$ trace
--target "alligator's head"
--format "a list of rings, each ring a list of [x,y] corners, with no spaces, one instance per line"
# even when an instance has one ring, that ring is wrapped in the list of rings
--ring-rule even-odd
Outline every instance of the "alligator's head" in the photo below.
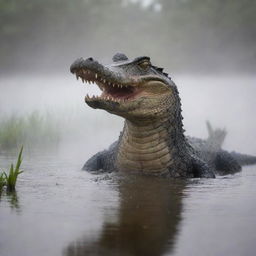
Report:
[[[76,75],[77,79],[80,78],[83,82],[96,83],[103,93],[100,96],[94,97],[85,96],[85,101],[90,107],[95,108],[103,109],[109,112],[123,117],[130,120],[140,119],[140,120],[152,118],[161,116],[161,114],[166,113],[167,109],[174,103],[173,101],[175,96],[176,86],[163,70],[163,69],[152,65],[149,57],[138,57],[133,60],[130,60],[123,54],[118,53],[113,56],[113,63],[109,65],[104,65],[91,58],[86,59],[80,58],[73,63],[70,68],[71,72]]]

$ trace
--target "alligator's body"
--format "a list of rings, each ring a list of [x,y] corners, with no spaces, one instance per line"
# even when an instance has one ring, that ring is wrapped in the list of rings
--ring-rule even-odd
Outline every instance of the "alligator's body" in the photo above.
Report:
[[[83,81],[95,82],[102,91],[102,95],[98,97],[92,97],[86,96],[85,101],[90,107],[102,109],[125,118],[124,128],[118,140],[111,145],[109,149],[98,153],[86,162],[84,169],[91,171],[111,171],[115,170],[129,172],[134,172],[175,177],[215,177],[216,173],[224,174],[238,172],[241,168],[241,164],[256,163],[256,157],[242,155],[235,153],[230,153],[220,149],[226,134],[224,130],[213,130],[208,123],[209,139],[203,140],[184,136],[181,111],[181,104],[177,87],[161,68],[151,65],[149,57],[140,57],[131,61],[123,54],[116,54],[113,58],[114,63],[106,67],[91,58],[85,60],[79,59],[71,65],[71,72]]]

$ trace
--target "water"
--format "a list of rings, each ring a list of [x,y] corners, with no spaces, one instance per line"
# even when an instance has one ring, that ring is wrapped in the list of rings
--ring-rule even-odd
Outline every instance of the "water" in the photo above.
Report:
[[[200,179],[181,181],[139,176],[127,176],[123,177],[116,174],[106,175],[94,175],[81,171],[79,164],[73,164],[70,160],[34,156],[33,159],[28,158],[22,166],[26,171],[20,177],[16,195],[3,195],[0,204],[0,255],[6,256],[25,255],[152,255],[254,255],[256,235],[255,231],[256,205],[255,201],[256,189],[256,171],[254,167],[246,167],[242,172],[232,176],[220,177],[214,180]],[[0,161],[8,161],[2,157]]]
[[[117,138],[121,123],[118,118],[85,108],[82,101],[84,89],[76,86],[73,80],[58,78],[39,79],[35,78],[28,80],[20,78],[19,85],[24,91],[15,85],[16,79],[2,80],[1,108],[3,112],[14,111],[24,111],[49,108],[53,110],[74,108],[84,120],[72,126],[76,132],[70,133],[68,139],[62,142],[58,152],[25,152],[22,168],[26,171],[19,177],[16,194],[3,194],[0,200],[0,256],[61,255],[75,256],[82,255],[167,255],[183,256],[192,255],[214,255],[250,256],[255,254],[256,228],[256,170],[255,166],[243,168],[243,172],[214,179],[199,179],[177,180],[131,175],[126,176],[115,174],[94,175],[80,170],[81,166],[88,157]],[[252,140],[255,130],[254,110],[255,78],[239,79],[191,79],[184,77],[176,82],[180,87],[187,133],[201,137],[207,136],[204,121],[208,119],[218,126],[226,126],[229,133],[224,147],[249,153],[256,154],[256,143]],[[3,153],[0,157],[0,168],[7,168],[16,157]],[[15,99],[16,104],[6,101],[7,96]],[[35,97],[40,92],[39,100]],[[2,86],[8,82],[8,87]]]

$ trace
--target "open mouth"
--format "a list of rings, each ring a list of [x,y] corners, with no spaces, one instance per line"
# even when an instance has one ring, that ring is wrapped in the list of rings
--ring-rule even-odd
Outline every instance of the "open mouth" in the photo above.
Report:
[[[90,84],[92,83],[96,83],[102,92],[100,96],[93,96],[91,97],[87,94],[84,101],[105,100],[117,102],[126,101],[134,99],[140,92],[139,88],[135,85],[131,85],[113,82],[102,76],[100,74],[88,69],[82,68],[79,69],[76,69],[75,72],[77,79],[81,78],[82,82],[85,83],[85,82]]]

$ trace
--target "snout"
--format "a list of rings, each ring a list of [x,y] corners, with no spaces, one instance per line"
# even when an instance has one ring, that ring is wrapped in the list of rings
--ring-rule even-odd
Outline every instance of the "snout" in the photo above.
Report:
[[[98,72],[102,72],[104,70],[104,66],[97,61],[90,57],[85,60],[82,58],[80,58],[74,61],[70,67],[70,72],[74,74],[77,71],[81,69],[92,70],[90,71]]]

